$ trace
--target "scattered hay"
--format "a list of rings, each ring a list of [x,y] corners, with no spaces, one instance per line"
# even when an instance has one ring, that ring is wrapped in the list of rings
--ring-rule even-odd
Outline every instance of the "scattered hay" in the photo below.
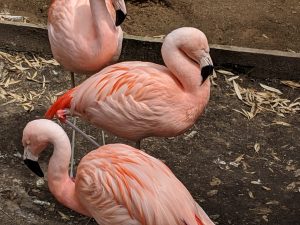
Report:
[[[295,82],[286,80],[282,80],[284,81],[281,81],[281,83],[288,86],[292,88],[300,88],[300,83]]]
[[[296,113],[300,111],[300,97],[293,100],[289,100],[280,96],[284,94],[280,90],[260,83],[260,85],[265,91],[260,91],[253,88],[245,88],[240,85],[237,80],[240,77],[228,71],[223,70],[219,70],[216,72],[223,74],[228,84],[229,84],[233,87],[234,93],[240,101],[249,106],[250,110],[243,109],[232,109],[241,114],[250,120],[254,118],[258,113],[268,112],[272,112],[277,114],[278,116],[283,117],[287,114]],[[300,84],[290,81],[282,81],[282,83],[291,87],[297,88]],[[280,125],[288,126],[288,124],[284,122],[275,122],[275,124]],[[229,78],[225,77],[227,76],[232,76]]]
[[[41,69],[47,66],[55,66],[60,65],[53,59],[49,60],[33,55],[30,59],[23,54],[12,55],[8,53],[0,51],[0,64],[2,59],[4,62],[0,68],[0,100],[4,101],[1,106],[7,105],[12,103],[16,103],[22,107],[26,111],[30,112],[34,110],[34,106],[37,101],[42,97],[45,92],[49,93],[47,90],[47,84],[51,82],[46,80],[45,76],[40,74]],[[28,90],[24,91],[20,86],[22,82],[33,82],[39,84],[38,88],[35,85],[34,90]],[[56,96],[50,98],[50,100],[56,99]]]

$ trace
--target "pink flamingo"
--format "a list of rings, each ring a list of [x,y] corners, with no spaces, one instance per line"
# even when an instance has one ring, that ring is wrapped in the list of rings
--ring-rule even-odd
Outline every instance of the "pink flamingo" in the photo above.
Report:
[[[118,60],[121,50],[123,35],[122,29],[119,25],[123,22],[126,16],[126,8],[124,0],[52,0],[48,13],[48,34],[52,52],[55,59],[68,70],[76,73],[93,74],[109,64]]]
[[[101,225],[209,225],[214,224],[203,210],[194,200],[186,188],[175,176],[168,167],[159,160],[139,150],[123,144],[114,144],[106,145],[88,153],[81,161],[78,167],[75,182],[68,175],[68,169],[71,153],[70,141],[62,128],[51,120],[42,119],[29,122],[23,131],[24,161],[27,166],[40,177],[44,175],[37,161],[40,154],[49,143],[53,144],[54,150],[49,162],[47,175],[49,189],[59,202],[77,212],[93,218]]]
[[[213,71],[213,64],[209,52],[209,47],[207,39],[204,33],[195,28],[184,27],[175,30],[167,35],[162,46],[162,56],[167,67],[153,63],[136,61],[130,62],[123,62],[109,66],[91,77],[78,86],[68,91],[51,106],[44,116],[49,119],[57,115],[64,121],[68,113],[84,118],[93,124],[116,135],[136,142],[140,149],[140,140],[149,136],[160,136],[167,137],[179,135],[191,127],[202,113],[209,100],[210,92],[210,82],[207,78]]]

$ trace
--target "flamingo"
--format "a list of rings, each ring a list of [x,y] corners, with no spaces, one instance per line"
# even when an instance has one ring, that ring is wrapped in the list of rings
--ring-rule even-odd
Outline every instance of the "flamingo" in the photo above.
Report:
[[[126,8],[124,0],[52,0],[48,13],[48,34],[52,52],[55,59],[68,70],[77,73],[92,74],[99,71],[110,63],[117,61],[120,55],[122,46],[123,34],[121,27],[119,26],[124,20],[126,16]]]
[[[68,91],[57,100],[46,112],[45,117],[50,119],[57,115],[64,122],[68,114],[79,116],[95,125],[116,135],[136,142],[136,147],[140,149],[140,142],[144,137],[154,136],[169,137],[179,135],[191,127],[202,113],[208,103],[210,94],[210,82],[207,78],[213,71],[213,64],[209,52],[209,46],[205,34],[196,28],[185,27],[174,30],[166,36],[162,46],[162,57],[167,67],[153,63],[136,61],[123,62],[108,66],[88,79],[78,86]]]
[[[75,181],[68,176],[68,166],[70,161],[71,151],[70,141],[62,128],[53,121],[45,119],[38,119],[28,123],[24,129],[22,141],[24,148],[24,161],[27,166],[40,177],[44,175],[38,163],[39,156],[49,143],[53,144],[54,150],[49,162],[47,175],[49,189],[59,202],[69,208],[79,213],[95,219],[100,225],[210,225],[214,224],[203,210],[192,197],[189,192],[166,165],[159,160],[139,150],[125,144],[111,144],[102,146],[90,152],[82,158],[78,167]]]
[[[48,35],[53,56],[66,69],[70,71],[71,75],[72,87],[75,87],[75,80],[74,73],[92,74],[99,71],[104,67],[118,60],[121,52],[123,33],[120,25],[124,20],[126,16],[126,8],[124,0],[52,0],[48,12]],[[74,143],[72,146],[72,153],[71,174],[73,174],[74,154]],[[73,144],[75,141],[75,133],[73,130],[72,139]],[[104,134],[102,131],[102,140],[104,143]],[[76,124],[76,120],[74,117],[74,124]]]

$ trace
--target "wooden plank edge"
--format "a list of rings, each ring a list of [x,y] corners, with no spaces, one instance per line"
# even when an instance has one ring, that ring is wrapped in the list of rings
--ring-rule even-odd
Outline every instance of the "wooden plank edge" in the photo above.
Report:
[[[300,53],[285,52],[276,50],[269,50],[257,49],[233,46],[219,45],[211,44],[210,46],[212,58],[216,67],[223,67],[231,70],[234,72],[245,74],[260,78],[274,78],[292,80],[300,80]],[[40,53],[51,56],[51,51],[48,39],[46,27],[25,23],[9,22],[0,21],[0,49],[4,49],[12,51],[25,52]],[[120,59],[120,61],[129,60],[149,61],[162,64],[163,62],[160,51],[163,39],[161,38],[143,37],[125,34],[124,37],[122,52]]]

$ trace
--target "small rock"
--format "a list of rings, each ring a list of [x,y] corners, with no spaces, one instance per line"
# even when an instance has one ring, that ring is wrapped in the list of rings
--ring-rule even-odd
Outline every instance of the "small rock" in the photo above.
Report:
[[[255,198],[253,193],[250,191],[249,190],[248,194],[250,198],[254,199]]]
[[[267,215],[263,215],[262,217],[264,221],[268,222],[269,221]]]
[[[51,205],[50,202],[43,201],[36,199],[32,201],[34,202],[34,203],[38,205],[45,206],[50,206]]]
[[[300,169],[298,169],[294,172],[295,176],[295,177],[299,177],[300,175]]]
[[[41,187],[45,185],[45,182],[43,178],[38,178],[36,182],[36,186],[39,187]]]
[[[215,177],[213,177],[210,183],[211,186],[219,186],[222,182],[219,178]]]
[[[279,205],[279,202],[275,200],[271,201],[270,201],[265,204],[267,205]]]
[[[14,156],[20,159],[22,159],[22,155],[18,152],[12,155],[14,155]]]
[[[185,135],[184,140],[189,140],[194,137],[197,133],[197,131],[191,131],[189,134]]]
[[[213,220],[217,220],[220,216],[219,214],[216,214],[208,216]]]
[[[207,194],[208,197],[211,197],[217,194],[218,192],[218,190],[210,190],[212,191],[208,191]]]
[[[289,184],[286,188],[287,191],[291,191],[295,189],[296,185],[296,184],[297,183],[293,182]]]
[[[271,190],[271,188],[264,186],[262,186],[263,189],[269,191]]]
[[[261,180],[259,179],[256,181],[251,181],[251,184],[261,185]]]

